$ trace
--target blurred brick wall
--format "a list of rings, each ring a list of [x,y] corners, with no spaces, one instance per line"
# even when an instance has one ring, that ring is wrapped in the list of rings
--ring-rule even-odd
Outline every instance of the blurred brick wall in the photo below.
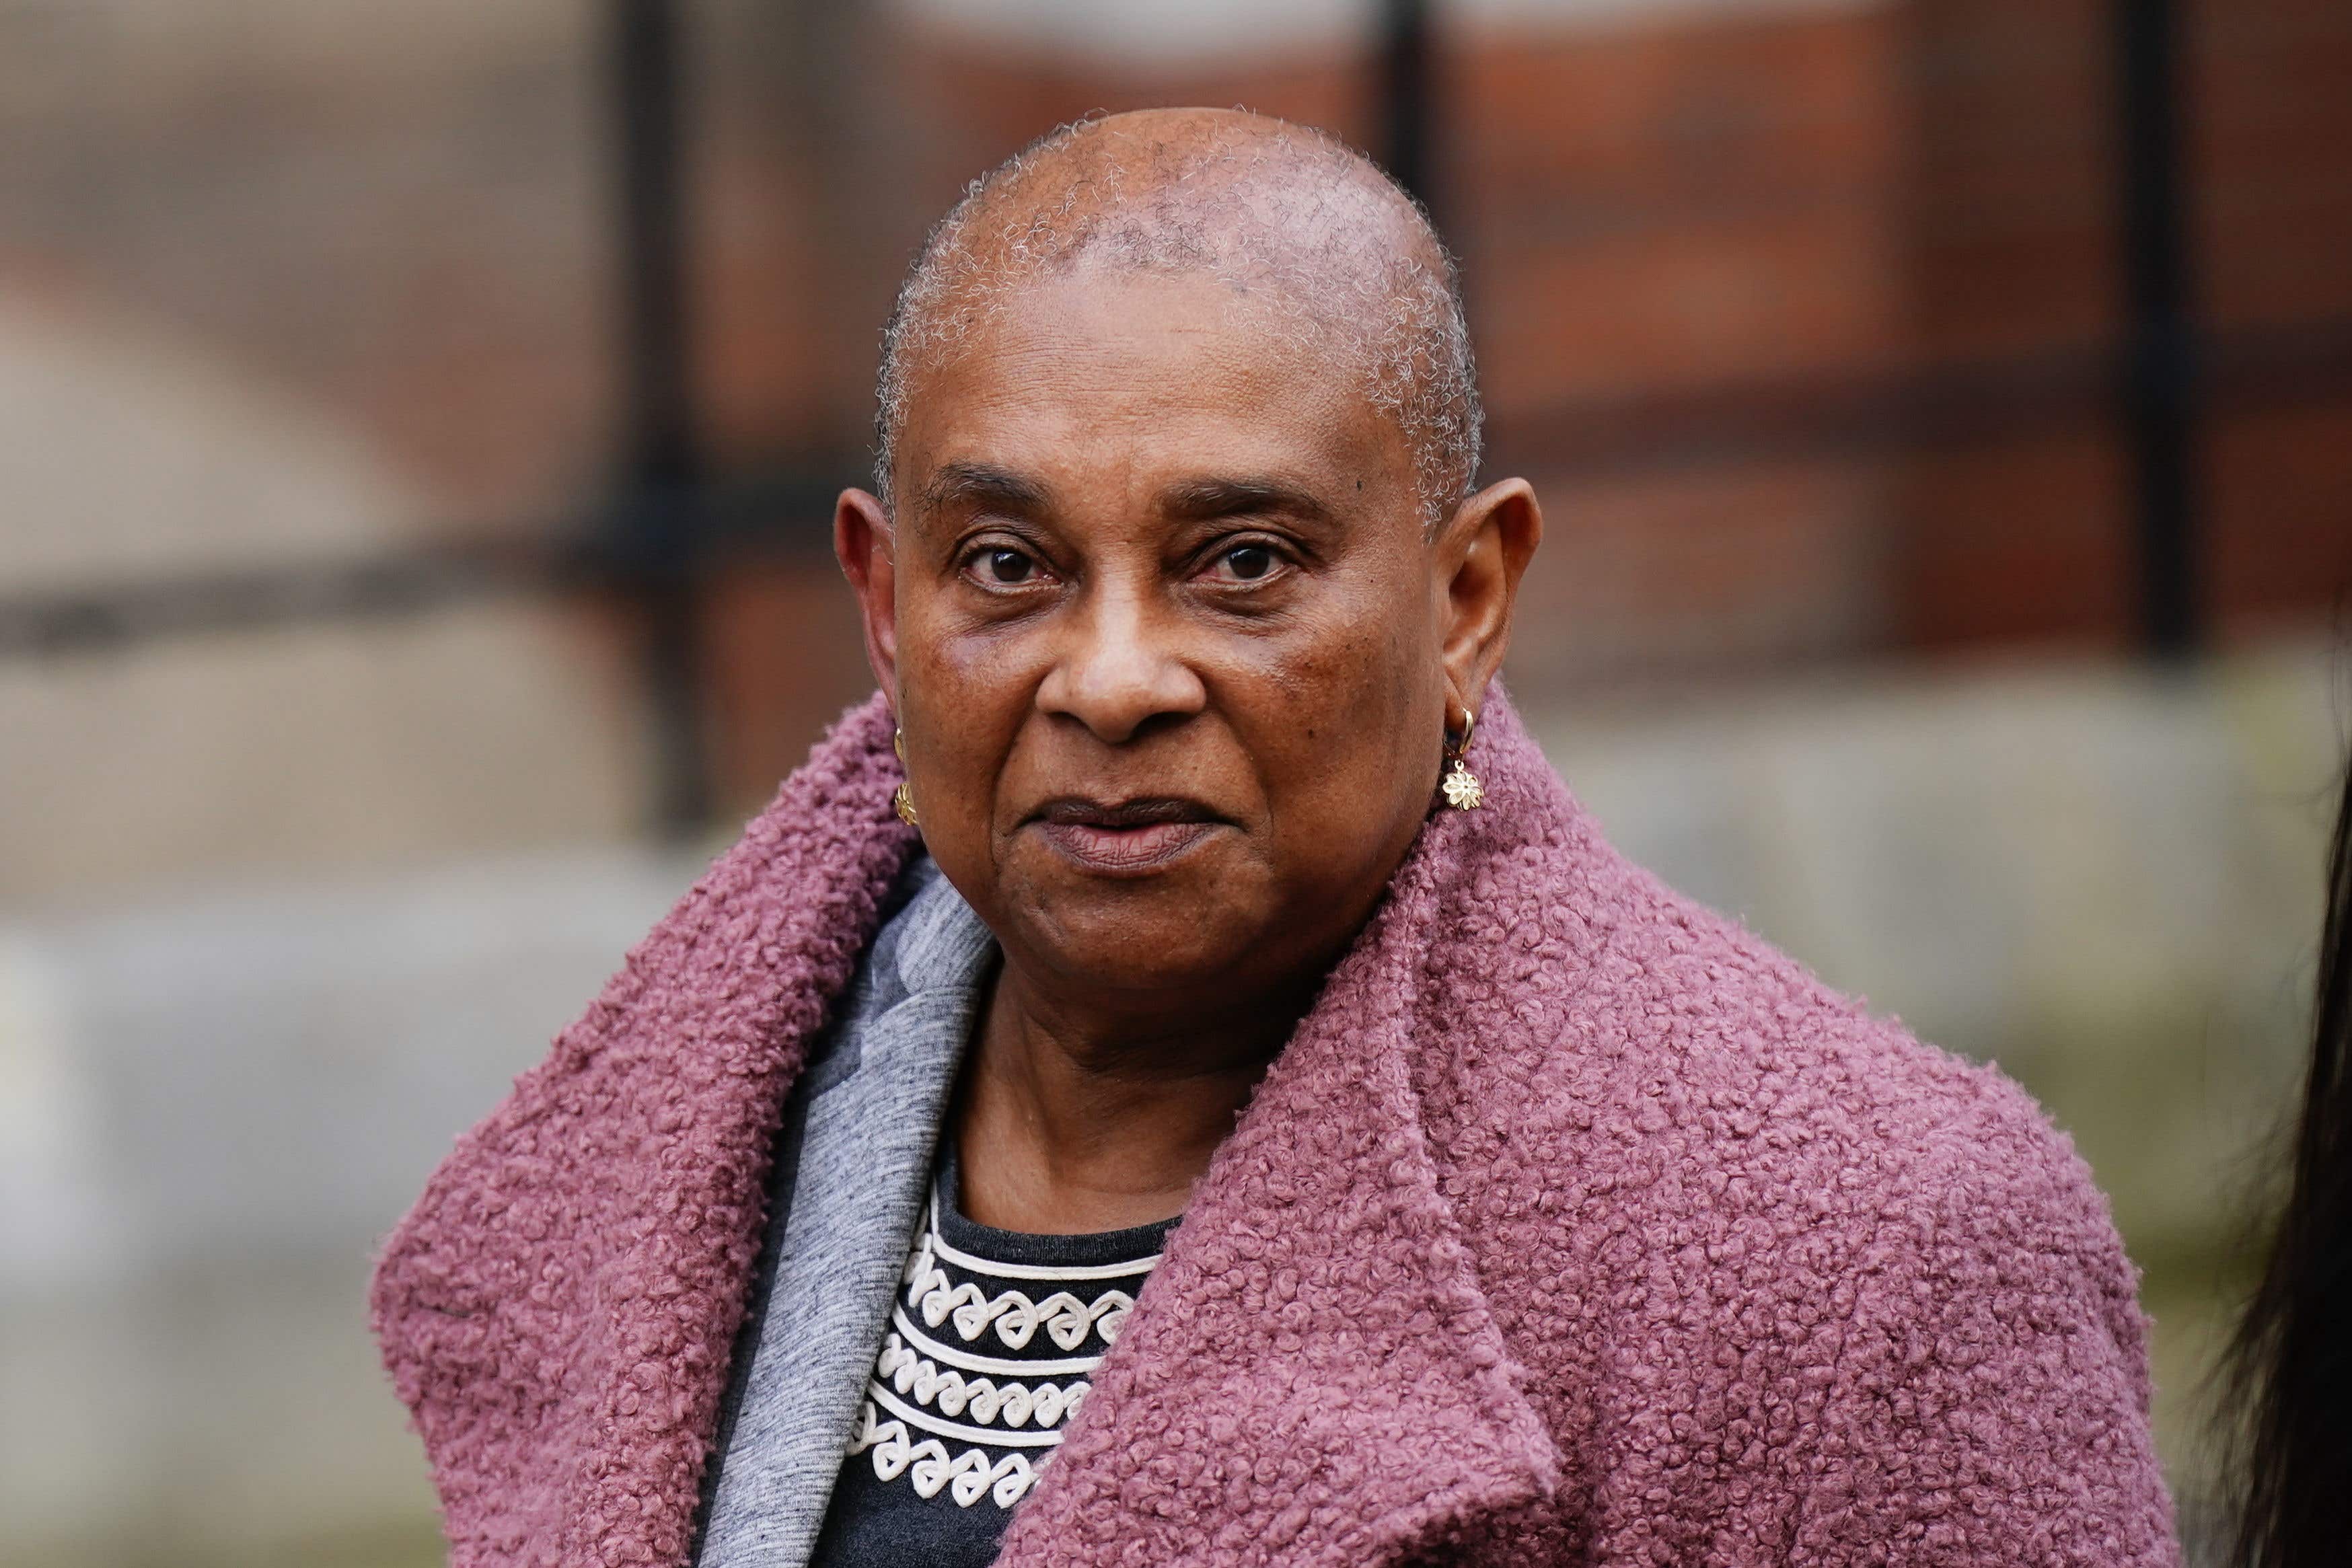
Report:
[[[2217,327],[2262,334],[2281,363],[2276,387],[2228,401],[2217,413],[2210,453],[2213,581],[2229,622],[2252,626],[2329,611],[2341,629],[2352,612],[2352,394],[2341,357],[2352,351],[2352,9],[2334,0],[2202,0],[2195,8],[2200,44],[2194,89],[2202,106],[2195,137],[2198,246],[2205,313]],[[2312,364],[2323,329],[2337,358],[2333,371]]]
[[[1554,25],[1461,24],[1444,36],[1436,203],[1466,271],[1493,421],[1492,467],[1534,476],[1551,517],[1514,662],[1521,685],[1549,687],[1950,647],[2126,645],[2134,614],[2130,476],[2111,410],[2119,291],[2107,0],[1907,0],[1895,5],[1714,7]],[[452,529],[575,524],[597,506],[614,433],[610,126],[593,8],[530,0],[488,22],[447,0],[414,26],[341,0],[245,0],[175,24],[205,47],[123,26],[162,0],[0,0],[0,127],[18,153],[0,167],[0,290],[95,295],[311,400],[379,448]],[[1177,101],[1239,102],[1370,138],[1370,57],[1344,47],[1150,68],[929,30],[879,1],[698,0],[692,134],[696,361],[716,462],[736,472],[793,466],[854,480],[866,434],[876,333],[910,247],[966,180],[1050,125],[1090,110]],[[2338,0],[2196,0],[2189,19],[2195,281],[2216,340],[2203,457],[2204,583],[2225,636],[2331,617],[2352,574],[2352,15]],[[717,589],[709,619],[715,739],[733,793],[758,795],[863,679],[814,515],[778,520],[800,548]]]
[[[210,354],[227,374],[267,382],[341,420],[400,469],[454,528],[540,523],[602,465],[610,361],[597,41],[590,8],[539,0],[487,7],[438,0],[388,10],[345,0],[0,0],[0,291],[142,324]]]
[[[2042,365],[2041,414],[1994,440],[1953,444],[1916,465],[1904,528],[1909,555],[1901,631],[1927,645],[2021,637],[2118,642],[2132,615],[2129,476],[2093,369],[2119,326],[2108,6],[2092,0],[1926,0],[1910,7],[1916,165],[1910,193],[1914,304],[1920,351],[1948,364],[2003,353]],[[2224,635],[2339,613],[2352,569],[2352,12],[2327,0],[2204,0],[2186,6],[2190,269],[2201,320],[2217,337],[2208,383],[2201,557],[2209,603]]]
[[[1523,685],[2008,642],[2121,648],[2133,635],[2135,566],[2130,476],[2114,418],[2115,343],[2121,323],[2110,6],[2102,0],[1915,0],[1884,7],[1704,16],[1569,31],[1459,31],[1448,40],[1437,204],[1466,267],[1493,427],[1492,468],[1535,476],[1553,518],[1515,660]],[[2205,0],[2188,19],[2193,268],[2204,318],[2217,331],[2203,469],[2205,591],[2225,635],[2332,615],[2352,580],[2352,11],[2326,0]],[[1093,109],[1171,101],[1241,102],[1366,138],[1373,123],[1365,60],[1138,76],[916,46],[904,70],[932,152],[908,185],[939,205],[960,180],[1051,122]]]

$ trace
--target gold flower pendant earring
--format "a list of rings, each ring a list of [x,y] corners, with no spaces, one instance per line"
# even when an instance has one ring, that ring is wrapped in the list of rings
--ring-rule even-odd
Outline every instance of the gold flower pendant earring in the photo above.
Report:
[[[894,811],[901,821],[910,827],[919,827],[917,812],[911,798],[909,784],[903,779],[895,790],[892,801]],[[905,761],[903,728],[894,730],[894,749],[903,768]]]
[[[1449,808],[1464,811],[1480,809],[1484,800],[1483,784],[1467,766],[1465,757],[1475,731],[1475,714],[1465,709],[1464,727],[1458,739],[1448,734],[1444,740],[1444,751],[1448,766],[1441,779],[1441,789]]]

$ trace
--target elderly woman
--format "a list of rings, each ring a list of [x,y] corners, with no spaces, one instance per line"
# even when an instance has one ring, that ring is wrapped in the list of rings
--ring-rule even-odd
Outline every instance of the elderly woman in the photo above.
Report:
[[[835,532],[881,694],[849,715],[506,1103],[464,1140],[386,1248],[374,1298],[386,1361],[426,1443],[457,1563],[625,1564],[2139,1564],[2172,1562],[2168,1505],[2148,1445],[2144,1337],[2132,1274],[2084,1167],[2014,1086],[1913,1041],[1616,857],[1571,800],[1495,687],[1518,583],[1542,527],[1525,481],[1475,487],[1478,405],[1452,266],[1417,208],[1363,159],[1319,135],[1241,113],[1162,112],[1091,121],[1051,137],[975,187],[927,242],[887,335],[877,493],[842,496]]]

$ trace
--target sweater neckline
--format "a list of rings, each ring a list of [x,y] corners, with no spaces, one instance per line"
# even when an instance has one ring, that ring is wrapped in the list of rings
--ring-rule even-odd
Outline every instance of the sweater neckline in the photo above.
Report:
[[[993,1263],[1056,1270],[1155,1263],[1182,1216],[1113,1230],[1067,1234],[1015,1231],[982,1225],[965,1216],[961,1206],[960,1142],[950,1131],[941,1137],[941,1151],[933,1180],[929,1219],[939,1238],[954,1250]]]

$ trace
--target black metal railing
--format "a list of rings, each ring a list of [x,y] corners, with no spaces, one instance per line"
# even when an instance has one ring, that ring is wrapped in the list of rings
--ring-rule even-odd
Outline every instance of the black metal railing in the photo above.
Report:
[[[493,531],[505,543],[446,545],[343,563],[310,563],[0,596],[0,657],[54,656],[260,625],[412,614],[488,595],[579,591],[611,593],[637,608],[649,728],[651,818],[666,831],[694,827],[712,807],[696,617],[708,577],[750,557],[821,552],[835,488],[863,472],[856,454],[804,454],[761,475],[715,479],[709,470],[694,398],[684,40],[675,0],[611,0],[609,81],[615,141],[618,342],[625,401],[612,492],[588,526]],[[2135,481],[2141,633],[2151,654],[2176,658],[2199,645],[2205,618],[2199,573],[2199,414],[2210,407],[2343,396],[2352,389],[2352,321],[2311,324],[2289,333],[2200,334],[2192,308],[2180,167],[2184,124],[2180,25],[2175,0],[2114,0],[2118,206],[2127,328],[2119,353],[2095,350],[1903,373],[1763,384],[1553,411],[1498,433],[1498,445],[1542,448],[1551,467],[1587,472],[1747,462],[1844,449],[1933,444],[2122,415]],[[1383,157],[1403,183],[1428,201],[1440,166],[1439,35],[1431,0],[1381,0],[1378,49]]]

